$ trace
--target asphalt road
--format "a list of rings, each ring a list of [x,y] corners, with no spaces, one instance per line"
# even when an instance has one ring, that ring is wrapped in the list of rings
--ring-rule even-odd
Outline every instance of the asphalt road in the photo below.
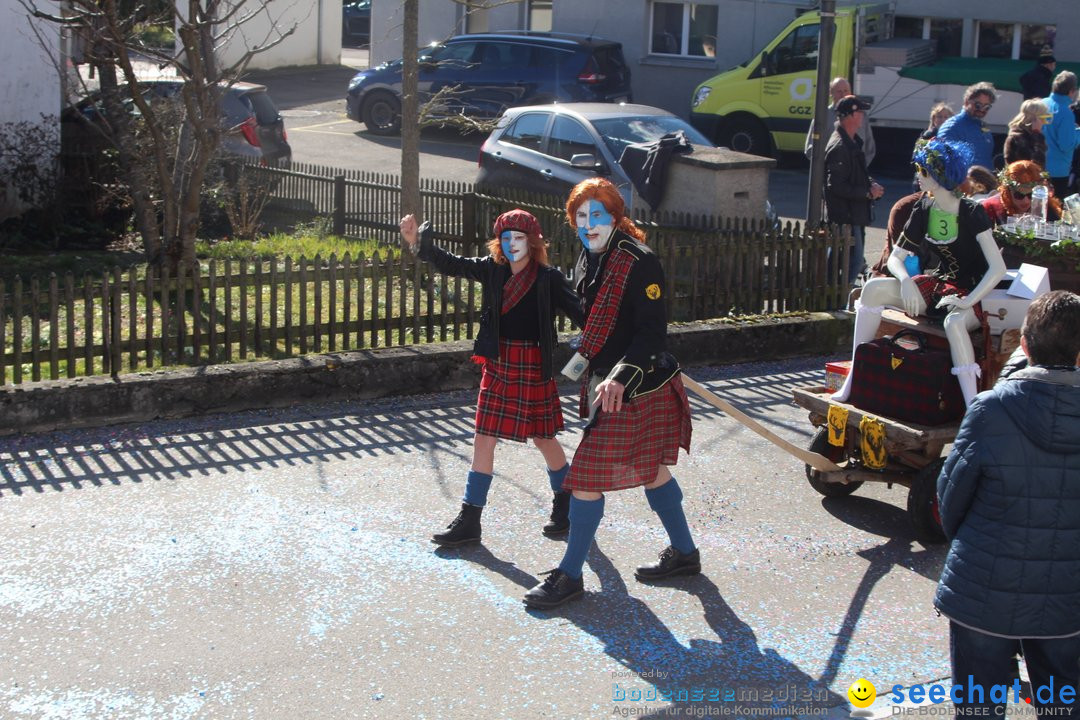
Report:
[[[675,467],[705,572],[654,587],[634,581],[632,568],[655,557],[667,539],[639,490],[612,493],[585,571],[586,597],[552,614],[524,610],[520,596],[560,559],[564,545],[540,536],[550,497],[538,452],[519,443],[500,443],[482,546],[437,551],[428,539],[456,513],[469,460],[474,394],[463,392],[372,402],[348,402],[0,439],[0,717],[7,719],[278,718],[556,718],[749,716],[751,706],[789,718],[788,704],[834,720],[848,717],[847,687],[861,677],[876,684],[880,698],[894,685],[938,680],[948,674],[947,625],[930,606],[945,549],[914,543],[902,488],[872,483],[846,499],[823,499],[807,484],[802,464],[694,397],[693,451]],[[825,357],[782,362],[689,369],[691,375],[788,439],[805,445],[812,430],[805,411],[790,403],[791,386],[821,383]],[[571,451],[580,435],[571,386],[562,389],[569,430],[559,440]],[[687,701],[648,700],[651,693],[683,694]],[[874,717],[892,716],[887,701],[879,698]]]

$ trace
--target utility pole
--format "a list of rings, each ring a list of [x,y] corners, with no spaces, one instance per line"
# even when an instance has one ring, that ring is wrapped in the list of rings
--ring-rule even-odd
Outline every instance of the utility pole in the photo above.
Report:
[[[813,120],[813,140],[808,191],[806,228],[813,230],[818,227],[822,219],[822,211],[824,176],[824,158],[826,146],[833,129],[826,126],[830,84],[832,47],[835,34],[835,0],[821,0],[815,105]]]

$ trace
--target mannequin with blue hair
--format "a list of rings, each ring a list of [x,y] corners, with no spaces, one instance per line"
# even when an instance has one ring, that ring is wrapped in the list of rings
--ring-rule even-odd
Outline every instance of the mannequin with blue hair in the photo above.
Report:
[[[993,237],[990,220],[980,204],[960,196],[959,189],[971,164],[972,152],[969,145],[932,140],[916,148],[913,159],[916,165],[921,189],[927,193],[916,205],[886,264],[893,277],[878,277],[867,282],[856,305],[854,346],[875,339],[881,320],[881,313],[885,306],[895,306],[910,316],[926,315],[942,319],[953,362],[952,373],[957,377],[966,405],[977,395],[977,380],[980,374],[969,332],[979,326],[982,313],[980,302],[997,284],[1005,273],[1005,264]],[[933,267],[912,277],[904,261],[914,253]],[[842,402],[848,399],[855,377],[850,371],[842,387],[832,398]]]

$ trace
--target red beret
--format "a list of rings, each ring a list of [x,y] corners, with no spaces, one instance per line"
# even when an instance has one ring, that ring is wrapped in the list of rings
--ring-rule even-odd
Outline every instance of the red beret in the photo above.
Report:
[[[541,227],[537,219],[530,213],[521,209],[514,209],[499,215],[494,224],[494,235],[499,238],[505,230],[514,230],[522,232],[528,235],[542,237]]]

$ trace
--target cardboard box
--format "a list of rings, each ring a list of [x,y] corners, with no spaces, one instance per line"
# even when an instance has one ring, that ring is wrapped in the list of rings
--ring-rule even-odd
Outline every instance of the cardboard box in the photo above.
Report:
[[[987,314],[991,333],[999,334],[1007,330],[1021,328],[1028,307],[1033,299],[1050,290],[1049,272],[1046,268],[1024,263],[1018,270],[1008,270],[1004,280],[982,300],[982,307]],[[1009,286],[1005,289],[1001,289],[1007,280]]]

